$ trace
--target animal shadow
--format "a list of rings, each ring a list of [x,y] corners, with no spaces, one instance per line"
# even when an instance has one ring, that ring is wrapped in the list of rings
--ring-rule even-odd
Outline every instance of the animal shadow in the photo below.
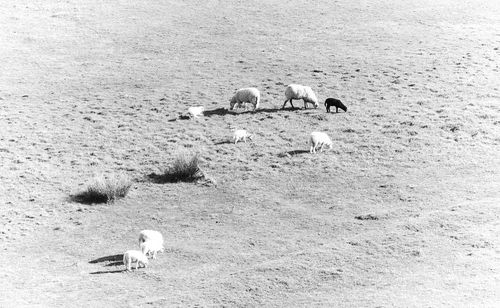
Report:
[[[123,264],[123,254],[118,254],[116,255],[112,255],[103,257],[93,260],[89,261],[89,263],[93,264],[97,263],[106,262],[115,262],[110,264],[119,263]]]
[[[93,264],[105,262],[111,262],[105,265],[106,267],[115,266],[119,266],[124,265],[123,262],[123,254],[117,254],[115,255],[111,255],[99,258],[89,261],[89,263]],[[121,270],[101,271],[92,272],[89,274],[99,274],[118,273],[123,272],[126,270],[124,269],[119,269]]]
[[[221,116],[227,115],[231,115],[235,116],[243,114],[250,114],[269,113],[286,112],[298,110],[301,108],[288,108],[284,109],[278,108],[261,108],[254,110],[256,111],[252,110],[241,111],[241,112],[229,110],[226,108],[216,108],[218,109],[208,110],[204,111],[203,115],[208,117],[216,115],[223,115]]]
[[[229,113],[230,113],[228,109],[224,108],[216,108],[218,109],[206,110],[203,112],[203,116],[207,116],[209,117],[215,115],[225,115]]]
[[[277,155],[280,157],[287,157],[294,156],[302,154],[306,154],[309,153],[309,150],[291,150],[293,151],[282,152]]]
[[[232,144],[233,142],[230,140],[220,140],[222,141],[215,142],[214,145],[228,144]]]
[[[88,273],[93,275],[98,274],[104,274],[117,273],[126,272],[126,269],[123,269],[121,270],[104,271],[99,271]]]

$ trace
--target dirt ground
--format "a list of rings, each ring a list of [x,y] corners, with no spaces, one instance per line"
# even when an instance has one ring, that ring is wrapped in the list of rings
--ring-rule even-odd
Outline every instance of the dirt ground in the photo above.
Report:
[[[344,1],[112,1],[20,1],[4,3],[0,12],[0,253],[2,259],[0,307],[77,307],[266,306],[295,307],[497,307],[500,300],[500,2],[496,0]],[[217,186],[151,183],[145,176],[165,169],[179,153],[200,153],[203,169],[217,181]],[[135,181],[127,197],[111,204],[82,205],[68,199],[97,175],[126,174]],[[162,231],[167,249],[145,269],[125,273],[119,257],[128,249],[137,249],[138,232],[144,228]],[[286,84],[297,83],[312,86],[321,103],[328,97],[341,98],[349,112],[326,114],[325,109],[281,110]],[[256,112],[228,112],[229,100],[236,89],[253,85],[261,90],[262,108]],[[314,155],[307,153],[310,132],[325,131],[333,138],[333,151]],[[254,133],[253,142],[233,144],[227,142],[237,127]],[[205,106],[205,116],[196,120],[182,120],[188,106]]]

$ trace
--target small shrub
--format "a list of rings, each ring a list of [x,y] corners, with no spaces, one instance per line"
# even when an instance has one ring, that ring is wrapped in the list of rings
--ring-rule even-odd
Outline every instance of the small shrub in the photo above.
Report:
[[[103,176],[96,177],[92,180],[84,191],[72,197],[73,200],[77,202],[89,204],[96,203],[106,203],[115,201],[117,199],[122,198],[126,196],[132,184],[131,180],[127,177],[122,175],[120,176],[115,176],[107,179]]]
[[[176,158],[171,166],[165,170],[163,174],[150,174],[149,176],[154,182],[159,183],[191,182],[196,182],[204,180],[206,178],[203,172],[200,168],[199,163],[199,158],[198,154],[193,155],[181,154]]]

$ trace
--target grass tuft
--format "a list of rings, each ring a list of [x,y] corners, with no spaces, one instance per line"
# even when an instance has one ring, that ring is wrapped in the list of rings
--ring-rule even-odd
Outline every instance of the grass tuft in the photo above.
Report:
[[[190,155],[186,154],[182,154],[177,156],[172,165],[168,168],[161,174],[156,174],[154,173],[149,175],[150,179],[157,183],[165,183],[188,182],[198,182],[206,178],[199,165],[200,161],[198,154]]]
[[[122,198],[126,196],[132,184],[131,180],[126,176],[122,175],[109,178],[105,178],[105,177],[101,175],[93,179],[89,184],[85,190],[71,197],[72,200],[81,203],[89,204],[98,203],[107,203],[115,201],[117,199]]]

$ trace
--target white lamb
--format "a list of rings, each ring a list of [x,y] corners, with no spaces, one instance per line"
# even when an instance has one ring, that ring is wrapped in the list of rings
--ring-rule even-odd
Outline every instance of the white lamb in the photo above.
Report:
[[[139,245],[141,249],[143,254],[146,256],[152,255],[152,259],[156,259],[157,252],[164,252],[164,242],[162,234],[160,232],[152,230],[144,230],[140,232],[139,239]]]
[[[328,135],[326,133],[322,132],[312,132],[310,138],[310,145],[311,143],[310,153],[315,153],[318,148],[318,146],[321,153],[323,150],[323,146],[326,145],[329,147],[329,151],[333,147],[332,142]]]
[[[237,107],[241,107],[242,104],[247,103],[253,104],[254,108],[253,107],[254,112],[259,106],[260,102],[260,91],[256,88],[243,88],[236,91],[236,92],[230,101],[230,110],[233,110],[236,106],[237,104]]]
[[[123,258],[123,262],[125,266],[127,271],[131,271],[131,266],[133,262],[136,262],[135,269],[137,270],[140,265],[141,265],[146,268],[148,264],[148,260],[147,256],[142,253],[141,251],[135,250],[129,250],[124,253]]]
[[[204,109],[203,105],[198,107],[190,107],[188,108],[188,112],[189,116],[193,118],[197,118],[201,115],[203,115]]]
[[[233,138],[235,145],[238,141],[243,140],[246,144],[246,140],[247,138],[251,140],[252,140],[252,135],[247,132],[246,130],[238,129],[237,131],[236,129],[233,135]]]
[[[289,101],[293,109],[294,107],[291,100],[295,99],[302,99],[304,102],[304,109],[308,108],[307,107],[307,103],[314,104],[315,109],[319,106],[317,97],[310,87],[296,84],[291,84],[287,86],[285,92],[286,100],[281,108],[284,109],[287,102]]]

